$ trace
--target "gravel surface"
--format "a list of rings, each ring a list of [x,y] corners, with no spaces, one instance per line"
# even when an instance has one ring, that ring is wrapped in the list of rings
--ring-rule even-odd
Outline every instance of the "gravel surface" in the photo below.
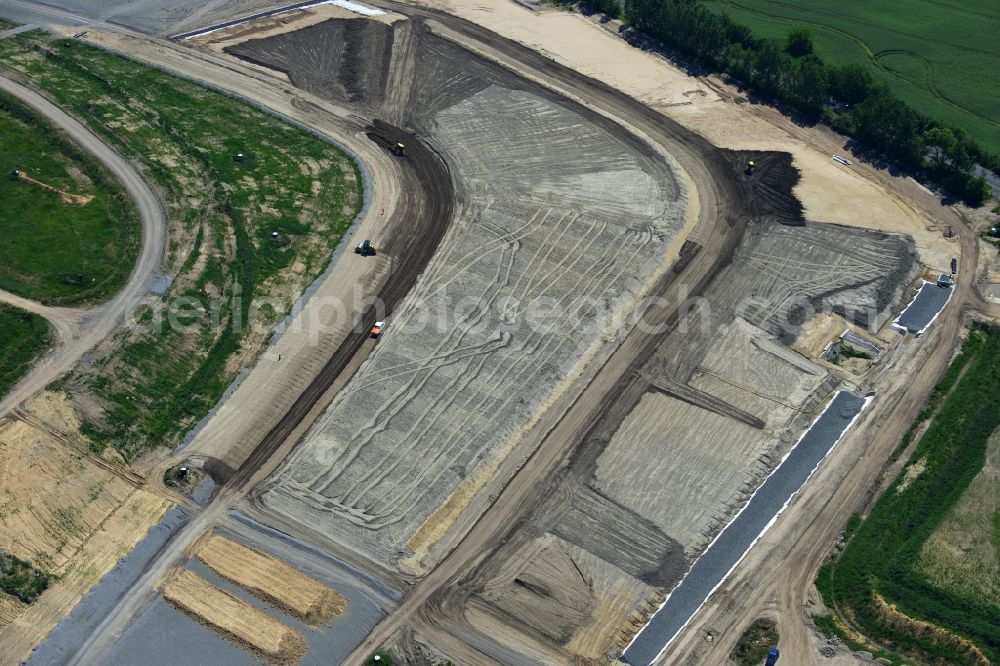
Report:
[[[143,664],[147,666],[193,666],[203,664],[223,664],[230,666],[260,663],[256,658],[233,643],[179,611],[159,597],[131,626],[104,660],[106,664]],[[328,624],[314,628],[258,599],[239,586],[224,579],[199,561],[191,559],[186,566],[214,585],[261,610],[305,636],[311,647],[299,663],[305,666],[324,666],[340,662],[356,644],[357,638],[367,633],[382,616],[382,612],[361,592],[350,586],[336,586],[347,602],[344,612]]]
[[[73,654],[104,617],[105,613],[140,576],[149,562],[177,530],[187,522],[189,514],[182,509],[176,508],[169,511],[158,524],[150,529],[146,537],[124,558],[83,598],[70,615],[59,624],[45,641],[34,652],[28,662],[40,666],[63,663],[69,655]]]
[[[843,390],[838,394],[790,453],[761,486],[741,512],[694,564],[682,582],[625,651],[623,658],[635,666],[650,664],[691,618],[717,586],[721,584],[750,547],[760,537],[799,489],[806,482],[865,405],[865,398]]]

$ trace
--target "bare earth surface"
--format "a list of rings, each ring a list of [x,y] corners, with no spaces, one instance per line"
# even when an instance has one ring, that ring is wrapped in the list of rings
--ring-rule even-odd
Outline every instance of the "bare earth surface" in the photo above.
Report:
[[[461,663],[606,662],[615,657],[701,550],[759,483],[838,385],[878,391],[873,405],[659,663],[724,663],[742,628],[764,613],[778,620],[784,660],[801,665],[824,662],[804,615],[816,606],[810,582],[848,516],[857,508],[952,354],[967,309],[993,314],[973,290],[978,247],[973,230],[921,186],[858,163],[845,168],[829,158],[844,151],[842,138],[823,128],[798,127],[770,108],[753,105],[713,78],[690,78],[658,57],[632,48],[599,23],[576,14],[467,0],[412,6],[373,2],[396,12],[368,22],[329,7],[264,21],[259,34],[244,25],[186,48],[91,24],[87,39],[217,86],[339,139],[367,166],[371,200],[354,237],[385,239],[387,251],[374,259],[340,258],[266,356],[172,464],[187,456],[221,470],[222,491],[176,536],[70,662],[95,662],[149,604],[201,535],[239,509],[335,556],[351,575],[388,591],[383,622],[343,640],[340,649],[365,636],[346,662],[363,660],[375,647],[391,646],[401,655],[434,654]],[[961,257],[958,287],[945,312],[919,342],[884,332],[919,268],[916,257],[932,270],[944,270],[952,256]],[[583,291],[621,317],[646,293],[663,297],[646,319],[672,325],[688,295],[705,296],[712,314],[695,316],[701,331],[600,328],[566,307],[566,298]],[[442,231],[453,210],[432,209],[433,188],[420,178],[443,167],[454,187],[454,219],[426,270],[404,263],[422,246],[402,242],[415,211],[439,210]],[[885,341],[887,359],[874,373],[835,367],[814,354],[849,324]],[[259,7],[217,1],[173,9],[160,24],[187,28]],[[241,600],[233,598],[197,608],[188,588],[187,610],[244,642]],[[306,650],[264,611],[265,636],[250,648],[277,660]],[[376,344],[362,342],[373,315],[361,299],[380,290],[393,295],[388,330]],[[413,157],[400,161],[364,136],[372,131],[414,147]],[[319,293],[347,303],[343,319],[318,321]],[[829,309],[803,335],[800,293]],[[513,327],[526,303],[552,297],[540,318]],[[763,165],[753,179],[741,173],[749,154]],[[229,570],[248,586],[263,590],[247,570]],[[726,148],[789,153],[721,153],[708,142]],[[16,604],[3,603],[0,619],[20,613]],[[282,575],[262,576],[275,593]],[[750,309],[736,307],[746,295],[758,299]],[[98,18],[127,17],[112,6]],[[305,434],[283,469],[268,478]]]
[[[680,182],[656,155],[617,130],[601,124],[580,109],[558,103],[535,92],[511,91],[506,74],[472,58],[461,76],[454,73],[463,53],[411,23],[397,23],[385,79],[396,78],[396,67],[416,67],[425,87],[394,99],[395,111],[373,84],[379,65],[358,73],[314,65],[311,58],[345,30],[365,25],[357,21],[326,21],[299,35],[294,32],[233,48],[234,53],[263,64],[277,59],[299,84],[338,99],[361,95],[360,105],[381,103],[384,115],[402,114],[410,125],[430,128],[428,140],[453,168],[461,207],[446,239],[369,360],[330,407],[259,501],[265,508],[302,521],[338,541],[390,563],[403,558],[403,569],[417,574],[435,563],[426,555],[533,422],[615,333],[612,323],[626,317],[648,282],[667,269],[680,244],[674,242],[687,214]],[[388,30],[375,22],[357,38],[364,52],[387,39]],[[321,73],[330,79],[329,87],[311,77]]]

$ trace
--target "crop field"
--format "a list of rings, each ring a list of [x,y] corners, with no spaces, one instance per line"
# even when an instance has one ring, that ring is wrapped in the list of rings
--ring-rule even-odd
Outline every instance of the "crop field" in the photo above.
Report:
[[[750,26],[758,36],[784,39],[792,26],[801,25],[810,29],[817,53],[827,62],[833,64],[860,63],[869,66],[876,79],[889,85],[898,96],[922,113],[962,128],[993,153],[1000,153],[1000,118],[995,111],[1000,105],[1000,42],[996,38],[996,27],[1000,21],[1000,5],[990,0],[973,0],[958,4],[925,0],[881,2],[838,2],[834,0],[707,0],[705,5],[729,14],[736,21]]]
[[[323,271],[334,247],[361,207],[361,180],[355,164],[334,146],[235,100],[102,50],[32,32],[0,41],[0,56],[8,66],[24,74],[126,156],[142,164],[146,175],[159,186],[165,201],[170,242],[162,271],[173,280],[163,299],[149,297],[136,313],[137,324],[100,346],[87,366],[80,366],[62,382],[71,391],[84,428],[96,450],[111,443],[130,458],[151,445],[174,443],[213,406],[242,365],[255,357],[266,343],[272,326],[283,317],[300,291]],[[184,302],[173,310],[177,325],[173,325],[164,302]],[[245,325],[256,312],[255,326]]]
[[[38,355],[45,350],[51,340],[52,334],[50,324],[41,316],[21,310],[5,304],[0,304],[0,395],[6,393],[24,374]]]
[[[132,203],[124,191],[97,161],[82,151],[43,118],[11,96],[0,93],[0,163],[5,172],[0,180],[0,217],[4,241],[0,246],[0,288],[37,301],[61,305],[73,303],[98,301],[118,290],[128,277],[139,247],[138,218]],[[21,176],[11,173],[16,168]]]
[[[877,646],[926,661],[946,663],[990,663],[1000,658],[1000,608],[987,590],[996,581],[996,446],[989,443],[1000,422],[996,404],[1000,396],[1000,375],[996,372],[1000,353],[1000,329],[976,326],[916,425],[931,419],[907,464],[859,526],[840,555],[821,569],[817,582],[828,608],[833,609],[835,624],[849,635],[860,633]]]
[[[535,89],[514,89],[511,76],[408,21],[393,27],[374,22],[331,20],[302,30],[240,44],[229,51],[258,63],[278,67],[315,93],[350,102],[354,83],[395,80],[401,68],[412,68],[422,85],[409,91],[370,91],[355,103],[380,107],[401,122],[424,130],[428,141],[452,167],[461,204],[447,236],[383,338],[347,388],[340,392],[280,473],[263,490],[259,499],[266,509],[314,527],[385,564],[418,574],[440,557],[432,548],[505,457],[525,426],[599,350],[609,322],[598,318],[598,305],[613,315],[624,314],[645,280],[659,269],[686,216],[685,193],[669,164],[617,127]],[[343,23],[353,23],[353,49],[382,56],[359,72],[337,57],[317,63],[316,57],[343,35]],[[539,151],[540,136],[550,148]]]

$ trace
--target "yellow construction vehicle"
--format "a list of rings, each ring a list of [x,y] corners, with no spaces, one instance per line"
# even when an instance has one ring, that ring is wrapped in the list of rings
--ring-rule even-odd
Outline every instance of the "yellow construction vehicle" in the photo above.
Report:
[[[745,172],[748,176],[752,176],[756,170],[756,165],[754,161],[750,160],[746,167]]]

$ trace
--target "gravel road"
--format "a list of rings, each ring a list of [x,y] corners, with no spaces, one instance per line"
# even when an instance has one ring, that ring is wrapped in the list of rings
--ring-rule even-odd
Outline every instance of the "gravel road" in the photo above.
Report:
[[[0,402],[0,417],[6,415],[12,408],[67,372],[85,353],[106,337],[129,316],[149,287],[150,279],[159,268],[165,245],[165,216],[158,198],[132,165],[74,118],[65,113],[47,99],[33,90],[7,78],[0,77],[0,89],[17,97],[67,133],[74,142],[94,155],[122,184],[134,202],[140,215],[142,234],[141,252],[126,284],[111,300],[92,310],[49,308],[27,304],[5,292],[0,292],[0,299],[45,316],[57,330],[58,343],[53,351],[37,363],[32,369]]]

